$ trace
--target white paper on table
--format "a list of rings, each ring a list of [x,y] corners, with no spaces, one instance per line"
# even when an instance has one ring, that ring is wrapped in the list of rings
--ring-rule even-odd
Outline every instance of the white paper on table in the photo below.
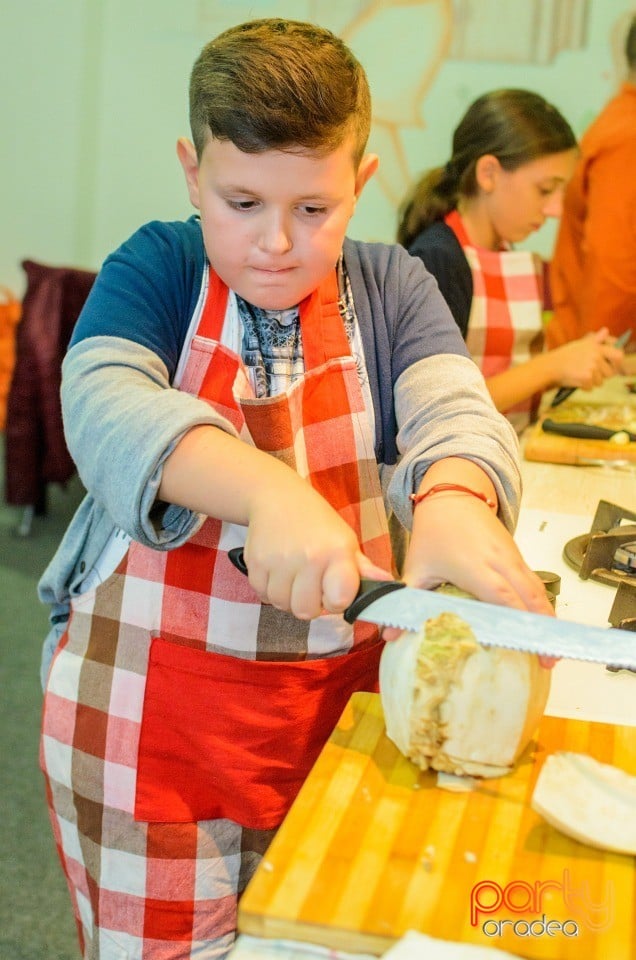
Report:
[[[511,960],[519,960],[518,957],[494,947],[452,942],[430,937],[415,931],[408,931],[394,946],[382,955],[382,960],[503,960],[507,958]]]
[[[229,955],[227,960],[378,960],[377,957],[366,954],[344,952],[305,942],[283,939],[267,939],[241,934],[237,939]]]
[[[382,960],[466,960],[519,960],[519,958],[493,947],[458,943],[439,939],[414,931],[407,931],[401,939],[382,955]],[[344,952],[298,941],[265,939],[242,934],[238,938],[227,960],[378,960],[377,957],[366,954]]]

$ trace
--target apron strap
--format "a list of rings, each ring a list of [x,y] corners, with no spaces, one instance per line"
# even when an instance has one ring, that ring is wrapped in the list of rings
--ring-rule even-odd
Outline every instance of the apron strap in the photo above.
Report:
[[[323,281],[319,287],[300,304],[300,321],[306,370],[321,366],[329,360],[350,355],[351,351],[338,305],[339,294],[336,270],[334,270]]]
[[[198,327],[197,333],[201,336],[216,342],[220,342],[226,313],[229,293],[227,285],[221,280],[212,268],[208,266],[208,288],[201,318]]]
[[[471,244],[462,220],[457,210],[453,210],[444,217],[444,221],[453,231],[462,247],[470,246]]]

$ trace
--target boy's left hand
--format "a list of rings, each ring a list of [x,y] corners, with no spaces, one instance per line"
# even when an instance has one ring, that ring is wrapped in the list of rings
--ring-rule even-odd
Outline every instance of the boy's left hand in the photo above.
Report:
[[[458,496],[454,497],[434,497],[421,503],[415,508],[412,534],[403,572],[403,579],[412,586],[430,588],[447,581],[471,593],[483,601],[548,615],[555,615],[541,580],[526,564],[512,536],[488,506],[473,497]]]
[[[402,577],[409,585],[429,589],[447,581],[467,591],[482,601],[551,616],[555,613],[547,598],[543,582],[526,564],[512,536],[487,505],[472,497],[434,497],[422,502],[415,508],[412,534]],[[397,631],[385,630],[382,637],[387,640],[395,639]],[[554,661],[542,657],[543,666],[552,666]]]

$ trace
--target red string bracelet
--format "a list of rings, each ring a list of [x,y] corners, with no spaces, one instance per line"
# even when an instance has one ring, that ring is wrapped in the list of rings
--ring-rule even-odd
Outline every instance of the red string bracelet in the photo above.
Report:
[[[497,509],[497,503],[493,500],[488,498],[483,492],[474,490],[468,487],[462,485],[451,483],[440,483],[434,485],[423,493],[411,494],[409,498],[413,504],[413,509],[424,499],[437,493],[447,491],[456,491],[471,495],[485,502],[491,509]]]

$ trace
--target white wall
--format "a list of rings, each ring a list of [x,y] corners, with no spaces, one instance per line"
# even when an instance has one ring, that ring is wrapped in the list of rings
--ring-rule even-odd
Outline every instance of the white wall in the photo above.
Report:
[[[0,35],[1,39],[0,75],[0,282],[17,289],[20,259],[24,257],[62,259],[78,256],[76,241],[78,214],[79,146],[82,134],[82,98],[80,94],[84,80],[84,0],[68,0],[58,5],[36,0],[20,3],[3,0],[0,4]]]
[[[318,21],[344,35],[368,70],[378,114],[400,122],[398,127],[375,126],[370,146],[380,152],[382,176],[369,185],[352,224],[351,235],[365,239],[392,240],[398,200],[419,170],[447,159],[452,130],[466,106],[481,92],[501,85],[534,88],[557,104],[579,134],[616,87],[618,76],[611,44],[613,34],[635,4],[623,0],[487,0],[489,14],[503,31],[496,60],[479,52],[485,42],[465,24],[466,8],[477,7],[484,22],[486,0],[474,5],[461,0],[259,0],[0,0],[0,90],[0,216],[0,283],[23,291],[22,258],[96,269],[106,255],[145,220],[183,218],[191,213],[174,147],[177,137],[187,133],[187,82],[192,63],[205,42],[228,25],[259,16],[287,16]],[[528,3],[545,19],[576,7],[586,20],[582,47],[559,51],[548,63],[526,57],[509,24],[523,25]],[[532,245],[549,256],[553,232],[533,236]]]

